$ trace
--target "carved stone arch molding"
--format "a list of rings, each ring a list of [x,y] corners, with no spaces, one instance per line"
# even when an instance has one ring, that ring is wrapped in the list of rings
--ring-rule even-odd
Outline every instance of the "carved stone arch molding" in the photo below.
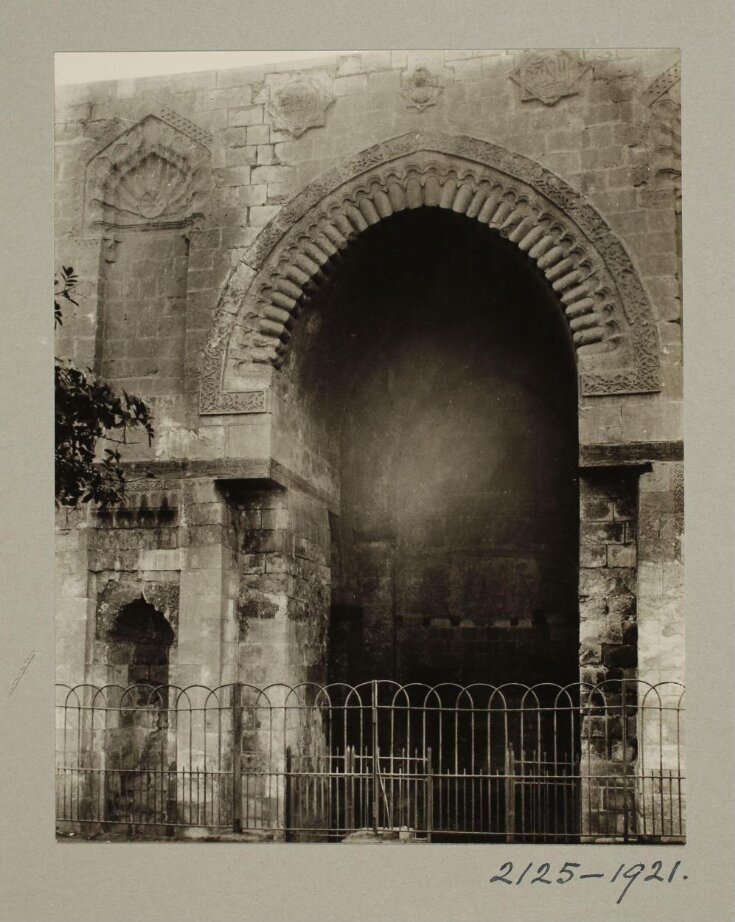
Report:
[[[559,178],[537,163],[501,147],[472,138],[424,131],[411,133],[375,146],[328,172],[306,187],[267,225],[226,284],[217,307],[203,357],[200,410],[204,414],[259,412],[266,408],[265,391],[245,390],[245,381],[253,379],[253,364],[281,365],[301,302],[315,292],[332,258],[367,228],[401,210],[423,207],[446,208],[483,223],[519,247],[544,274],[557,294],[570,327],[577,354],[581,394],[586,396],[655,392],[659,390],[658,338],[648,298],[627,251],[592,205]]]
[[[211,191],[212,181],[209,150],[202,142],[156,115],[150,114],[110,142],[93,156],[87,165],[85,186],[84,229],[86,233],[99,234],[110,228],[182,227],[201,215],[203,206]]]

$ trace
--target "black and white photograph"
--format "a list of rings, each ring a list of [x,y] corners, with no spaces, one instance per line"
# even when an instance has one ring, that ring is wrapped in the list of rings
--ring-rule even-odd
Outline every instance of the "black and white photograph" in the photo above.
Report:
[[[61,839],[439,843],[684,843],[686,832],[684,704],[680,56],[677,50],[548,50],[538,51],[385,51],[287,56],[232,68],[58,85],[56,113],[56,493],[58,510],[56,616],[56,818]],[[64,55],[65,80],[86,56]]]
[[[334,3],[143,0],[6,0],[0,6],[4,239],[2,243],[0,613],[0,922],[614,922],[727,922],[734,917],[735,553],[735,314],[732,309],[735,237],[734,9],[722,0],[697,8],[686,0],[566,0]]]

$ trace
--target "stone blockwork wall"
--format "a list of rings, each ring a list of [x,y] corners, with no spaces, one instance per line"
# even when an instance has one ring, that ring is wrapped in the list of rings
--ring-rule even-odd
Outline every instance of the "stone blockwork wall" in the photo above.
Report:
[[[580,424],[581,441],[667,440],[680,438],[680,303],[677,246],[677,189],[661,166],[661,119],[676,119],[677,58],[675,52],[590,52],[573,60],[550,54],[551,64],[567,72],[566,85],[536,92],[528,58],[516,52],[395,52],[325,57],[324,63],[307,62],[296,79],[292,65],[115,82],[65,89],[59,95],[57,118],[57,258],[82,271],[82,309],[63,328],[58,350],[74,356],[89,355],[95,335],[101,252],[109,253],[110,232],[97,226],[85,200],[112,200],[114,227],[122,224],[118,197],[95,192],[88,175],[109,145],[146,118],[160,119],[168,134],[142,148],[196,159],[185,175],[196,175],[181,194],[191,207],[138,201],[127,208],[142,212],[135,226],[177,222],[189,238],[186,292],[185,405],[181,412],[160,412],[156,457],[238,457],[244,441],[266,453],[268,438],[263,418],[199,417],[197,410],[201,357],[220,292],[229,273],[287,201],[326,170],[366,148],[413,130],[432,130],[484,139],[532,158],[584,194],[626,244],[650,294],[661,344],[662,394],[634,397],[625,403],[601,397],[583,407]],[[238,370],[239,387],[260,386],[270,378],[266,368],[246,366]],[[134,375],[130,388],[147,395],[152,381]],[[315,89],[301,110],[295,101],[308,85]],[[201,165],[191,152],[207,154]],[[675,136],[669,157],[676,159]],[[211,181],[198,179],[209,169]]]
[[[132,484],[128,503],[106,517],[88,509],[59,512],[56,657],[59,682],[123,682],[131,676],[111,628],[119,611],[140,599],[167,622],[168,679],[176,684],[319,682],[376,650],[375,661],[399,660],[391,643],[435,676],[445,667],[469,682],[500,658],[520,665],[546,643],[536,601],[485,607],[496,581],[517,583],[525,554],[547,562],[534,591],[548,597],[563,591],[563,615],[548,615],[566,664],[577,641],[583,682],[683,679],[680,70],[675,50],[584,52],[380,52],[330,55],[301,63],[105,83],[61,89],[56,112],[56,259],[79,273],[78,309],[69,305],[56,344],[57,355],[94,369],[151,403],[157,438],[124,447]],[[559,311],[560,337],[578,369],[578,438],[565,431],[564,445],[579,449],[579,541],[565,526],[564,581],[549,576],[561,543],[551,528],[529,539],[543,517],[528,509],[514,519],[511,576],[503,580],[499,511],[509,496],[476,498],[469,478],[445,509],[451,528],[432,520],[432,477],[462,439],[452,430],[439,460],[423,450],[428,515],[371,529],[371,499],[344,459],[369,471],[377,496],[411,476],[361,450],[360,413],[350,413],[348,392],[368,375],[368,343],[387,311],[398,319],[378,351],[399,350],[429,323],[420,286],[391,284],[380,298],[352,297],[334,269],[370,254],[372,225],[388,228],[394,249],[417,260],[402,277],[436,293],[440,348],[426,347],[427,369],[450,341],[445,320],[468,310],[469,297],[452,298],[452,277],[472,275],[443,248],[433,254],[417,230],[443,214],[494,245],[473,258],[490,290],[505,290],[492,265],[505,265],[540,293],[515,300]],[[595,714],[582,734],[589,775],[614,781],[589,807],[600,822],[585,826],[593,838],[619,832],[634,810],[626,778],[633,761],[659,764],[649,783],[664,785],[663,757],[676,763],[679,727],[665,725],[663,736]],[[536,366],[535,400],[574,409],[573,383],[525,352],[482,346],[499,341],[494,295],[476,300],[489,323],[458,325],[458,364],[471,346],[487,353],[491,371],[466,399],[471,429],[477,406],[504,393],[489,382]],[[382,443],[390,426],[402,433],[421,374],[394,375],[392,369],[380,387],[367,442]],[[555,444],[553,426],[537,436],[539,456],[528,479],[539,488]],[[355,618],[354,541],[364,546],[357,568],[375,617]],[[420,538],[425,526],[455,546],[472,537],[455,561]],[[474,583],[473,545],[482,545],[491,579]],[[388,262],[372,254],[362,274],[388,278]],[[427,433],[442,429],[438,401],[430,397]],[[431,570],[443,581],[454,565],[454,589],[433,591]],[[579,544],[579,637],[572,592]],[[426,279],[428,263],[450,279],[445,289]],[[549,522],[559,510],[530,489]],[[249,727],[243,736],[244,754],[262,729]],[[447,482],[463,473],[449,458]],[[572,514],[578,484],[569,476]],[[545,678],[570,681],[566,668]],[[329,664],[329,641],[341,654]]]
[[[651,366],[646,393],[581,394],[579,405],[580,454],[602,446],[611,458],[656,463],[640,480],[640,509],[631,507],[638,480],[622,498],[611,474],[582,479],[581,586],[583,669],[598,674],[637,668],[651,677],[677,672],[681,637],[680,561],[675,557],[683,520],[673,504],[680,480],[681,374],[679,71],[676,51],[565,52],[384,52],[328,55],[318,61],[70,87],[59,91],[56,118],[56,252],[58,263],[74,266],[81,278],[78,310],[70,309],[58,334],[57,354],[97,368],[152,403],[157,439],[126,447],[126,458],[147,466],[145,477],[170,480],[177,525],[107,530],[81,512],[61,516],[58,612],[59,678],[77,682],[89,666],[98,588],[131,573],[136,581],[179,585],[179,625],[171,666],[181,681],[227,682],[277,662],[274,679],[316,677],[325,644],[329,551],[328,511],[340,512],[339,451],[304,409],[310,400],[288,366],[251,361],[290,326],[297,343],[301,319],[294,301],[316,276],[314,260],[337,245],[306,231],[282,257],[281,287],[267,309],[244,298],[253,277],[295,223],[300,192],[325,200],[336,190],[319,179],[369,148],[388,149],[394,139],[440,135],[471,156],[463,137],[493,147],[498,165],[521,155],[533,195],[523,207],[548,207],[561,228],[587,227],[585,241],[612,234],[622,243],[602,248],[602,347],[587,315],[584,266],[559,241],[532,257],[564,305],[581,364],[588,370],[626,339],[635,318]],[[470,215],[473,202],[429,187],[437,171],[454,169],[459,154],[435,153],[436,144],[422,155],[424,189],[415,201]],[[247,481],[258,464],[267,478],[274,462],[287,471],[285,494],[244,487],[228,500],[218,484],[222,479]],[[495,230],[513,218],[517,244],[536,230],[530,217],[513,217],[512,196],[497,204]],[[606,288],[613,276],[631,297],[605,313]],[[225,378],[232,392],[223,405],[205,403]],[[304,323],[315,336],[321,320],[314,312]],[[372,223],[371,204],[352,222]],[[146,561],[125,554],[170,554]],[[111,560],[97,561],[106,540]],[[635,313],[646,298],[650,304],[650,313]],[[333,218],[344,229],[345,213]],[[257,505],[243,505],[246,492]]]
[[[96,513],[89,511],[60,512],[57,542],[57,679],[71,684],[82,681],[100,684],[115,682],[125,685],[130,677],[128,666],[114,652],[115,644],[111,637],[116,617],[125,606],[140,599],[150,604],[166,619],[173,631],[174,642],[169,655],[169,664],[176,665],[179,612],[179,588],[182,559],[180,519],[176,490],[151,487],[148,491],[140,492],[131,484],[129,504],[110,513]]]
[[[593,685],[610,680],[635,679],[637,663],[636,534],[637,470],[602,470],[583,473],[580,489],[580,654],[581,680]]]
[[[230,572],[229,546],[221,540],[227,508],[212,481],[134,478],[127,485],[127,504],[108,513],[89,510],[59,512],[57,534],[57,680],[71,684],[84,680],[100,685],[110,682],[127,683],[127,665],[116,661],[109,637],[121,609],[141,598],[164,616],[173,631],[168,673],[169,683],[181,685],[221,681],[222,642],[227,639],[223,611],[223,575]]]
[[[167,402],[157,401],[155,405],[159,416],[165,406],[171,419],[177,419],[175,399],[180,405],[183,386],[187,281],[188,243],[184,235],[156,230],[145,233],[128,234],[118,239],[114,261],[103,260],[101,267],[97,364],[103,376],[118,386],[130,390],[144,380],[144,391],[151,397],[169,397]]]
[[[593,839],[618,834],[683,836],[685,820],[679,775],[684,772],[684,729],[681,711],[684,694],[684,642],[682,547],[683,521],[683,465],[679,462],[653,462],[644,465],[584,470],[581,482],[580,618],[580,679],[604,690],[599,700],[587,699],[593,716],[585,718],[581,757],[590,777],[583,782],[583,827]],[[633,765],[638,776],[635,783],[628,776]],[[653,804],[650,816],[643,808],[643,802]],[[628,717],[619,717],[622,704]]]
[[[684,502],[683,466],[682,462],[654,463],[651,471],[643,475],[640,481],[638,554],[640,559],[637,588],[640,644],[639,677],[653,683],[678,678],[683,681],[684,670],[683,555]]]
[[[638,667],[639,678],[656,687],[649,693],[646,702],[654,719],[660,707],[661,720],[643,718],[638,729],[641,755],[641,769],[647,777],[646,793],[652,793],[655,799],[658,828],[664,828],[681,807],[672,802],[677,792],[670,779],[671,766],[677,765],[683,773],[686,762],[684,723],[676,709],[684,704],[685,658],[684,633],[684,565],[683,561],[684,471],[682,462],[653,463],[652,469],[641,477],[639,499],[639,563],[637,589],[638,601],[639,660]],[[685,822],[685,811],[679,822]]]
[[[323,503],[297,490],[252,488],[234,484],[223,487],[229,500],[230,544],[234,554],[234,565],[230,581],[237,631],[237,681],[262,687],[274,682],[326,682],[326,646],[330,596],[329,533],[327,510]]]

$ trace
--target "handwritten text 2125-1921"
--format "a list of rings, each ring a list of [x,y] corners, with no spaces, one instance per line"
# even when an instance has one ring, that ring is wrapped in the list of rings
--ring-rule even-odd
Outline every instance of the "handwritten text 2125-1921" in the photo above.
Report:
[[[597,880],[608,880],[611,884],[619,883],[622,888],[615,903],[620,904],[630,888],[636,880],[666,884],[671,884],[677,880],[687,880],[687,875],[679,872],[681,861],[676,860],[668,872],[664,868],[664,861],[653,861],[649,867],[640,862],[628,864],[622,863],[609,875],[603,871],[583,871],[581,863],[568,861],[556,866],[558,870],[552,870],[552,863],[529,863],[520,870],[514,871],[513,862],[508,861],[502,864],[498,873],[490,878],[490,883],[501,883],[514,886],[525,884],[565,885],[576,881]]]

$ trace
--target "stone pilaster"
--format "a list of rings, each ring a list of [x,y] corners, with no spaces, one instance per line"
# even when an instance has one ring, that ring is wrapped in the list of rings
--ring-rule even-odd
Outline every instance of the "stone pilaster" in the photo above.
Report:
[[[56,681],[72,686],[85,681],[85,668],[88,646],[88,629],[91,609],[89,596],[88,563],[89,558],[88,543],[87,510],[60,509],[57,515],[55,601],[55,649]]]
[[[186,564],[181,573],[178,663],[172,679],[179,685],[199,683],[215,687],[223,681],[227,659],[225,655],[226,629],[228,610],[228,581],[233,556],[230,548],[227,505],[212,479],[203,478],[185,482],[182,516],[182,543],[186,550]]]
[[[637,548],[636,522],[639,468],[616,467],[584,471],[580,484],[580,679],[584,686],[582,691],[581,764],[581,817],[583,841],[596,841],[630,833],[634,825],[634,792],[631,775],[634,770],[637,745],[635,717],[637,658],[637,603],[636,594]],[[598,686],[591,696],[587,686]]]
[[[232,537],[237,569],[237,592],[233,597],[238,628],[238,680],[261,687],[275,681],[293,685],[306,681],[324,681],[326,677],[326,636],[329,602],[329,530],[327,509],[323,502],[298,490],[238,481],[226,486],[231,509]]]
[[[609,679],[635,678],[637,662],[637,614],[636,583],[637,561],[636,522],[637,472],[623,469],[602,469],[582,475],[580,486],[580,681],[593,684]]]
[[[685,811],[686,799],[679,796],[684,785],[685,755],[683,748],[684,727],[679,707],[683,705],[684,681],[683,544],[684,513],[683,463],[676,461],[654,463],[650,472],[643,474],[640,480],[639,513],[639,565],[638,576],[639,674],[644,707],[641,712],[639,732],[638,773],[641,777],[640,789],[647,808],[645,833],[649,836],[666,835],[683,838],[686,820]]]

